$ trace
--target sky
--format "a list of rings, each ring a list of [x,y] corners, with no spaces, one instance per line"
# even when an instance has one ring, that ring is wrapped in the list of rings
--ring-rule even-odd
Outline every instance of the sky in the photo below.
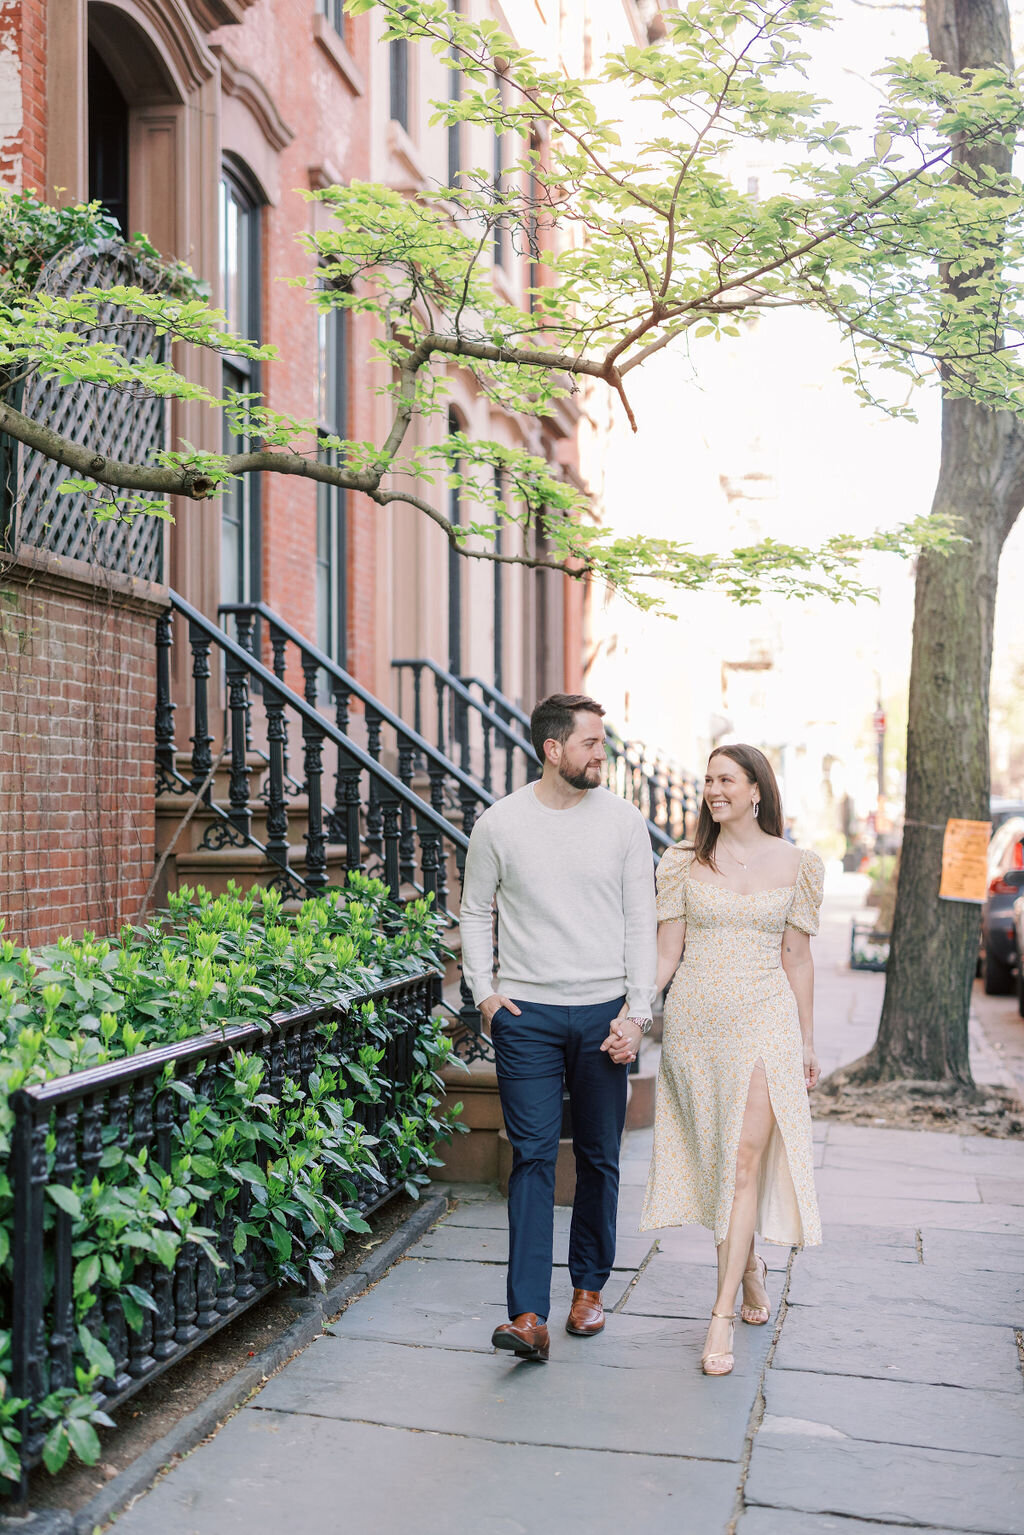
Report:
[[[836,371],[845,357],[836,335],[821,316],[784,311],[762,316],[736,340],[696,342],[690,359],[680,352],[663,354],[632,376],[631,397],[641,428],[634,438],[617,419],[608,434],[607,403],[595,405],[605,453],[603,496],[609,525],[686,538],[701,550],[721,549],[765,535],[813,544],[834,532],[886,527],[929,511],[938,461],[939,409],[935,391],[916,392],[917,425],[862,407]],[[874,808],[877,782],[873,711],[881,698],[889,723],[887,791],[896,809],[914,601],[911,565],[885,555],[864,568],[880,600],[849,605],[768,599],[758,607],[739,609],[715,593],[677,600],[678,619],[643,617],[617,599],[596,616],[589,684],[619,726],[698,769],[717,731],[772,748],[783,768],[783,785],[809,832],[827,840],[835,820],[834,803],[849,792],[863,815]],[[880,97],[872,75],[887,56],[925,48],[923,19],[907,10],[880,11],[841,0],[836,31],[814,39],[811,88],[835,101],[837,118],[869,125]],[[1006,550],[997,620],[997,672],[1005,672],[1024,651],[1019,595],[1024,563],[1024,526],[1018,526]],[[733,174],[771,181],[770,157],[755,149]],[[771,670],[756,670],[757,659],[771,657]]]

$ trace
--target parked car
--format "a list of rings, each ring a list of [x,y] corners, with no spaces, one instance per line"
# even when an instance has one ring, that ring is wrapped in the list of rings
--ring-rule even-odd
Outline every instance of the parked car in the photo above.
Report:
[[[996,796],[992,796],[990,802],[990,818],[993,835],[1010,817],[1024,817],[1024,801]]]
[[[982,909],[981,942],[981,970],[985,993],[992,995],[1007,995],[1014,989],[1014,973],[1018,968],[1018,956],[1022,951],[1018,946],[1014,916],[1014,903],[1024,890],[1024,816],[1011,816],[1001,824],[990,840],[988,856],[988,890]]]
[[[1012,909],[1014,921],[1017,955],[1024,954],[1024,880],[1022,880]],[[1019,1012],[1024,1018],[1024,966],[1020,962],[1018,958],[1016,986]]]

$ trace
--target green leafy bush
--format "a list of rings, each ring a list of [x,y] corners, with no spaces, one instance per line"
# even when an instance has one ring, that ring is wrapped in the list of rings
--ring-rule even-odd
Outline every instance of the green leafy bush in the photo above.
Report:
[[[89,1463],[100,1453],[95,1427],[109,1422],[92,1398],[98,1381],[114,1374],[110,1332],[111,1296],[126,1327],[138,1333],[154,1303],[150,1289],[138,1282],[140,1265],[171,1271],[184,1244],[192,1244],[221,1270],[226,1231],[236,1254],[255,1253],[266,1276],[319,1281],[350,1233],[369,1229],[360,1212],[376,1191],[401,1185],[415,1197],[428,1178],[437,1141],[451,1133],[439,1072],[450,1051],[440,1020],[417,1019],[409,1080],[397,1087],[386,1079],[385,1059],[395,1020],[365,996],[389,982],[440,967],[439,924],[426,900],[396,908],[382,883],[353,874],[345,890],[327,892],[286,915],[276,891],[232,889],[221,897],[182,888],[162,918],[141,929],[124,927],[118,941],[67,938],[32,953],[0,938],[0,1166],[8,1165],[14,1119],[8,1096],[17,1089],[175,1042],[320,1002],[349,1004],[345,1024],[327,1018],[317,1026],[315,1060],[306,1086],[289,1074],[279,1094],[270,1091],[264,1056],[239,1050],[205,1073],[200,1061],[194,1086],[166,1067],[158,1084],[181,1099],[172,1134],[171,1167],[119,1144],[116,1125],[105,1127],[98,1175],[46,1187],[46,1221],[51,1227],[59,1207],[73,1219],[76,1384],[49,1393],[38,1409],[49,1423],[43,1463],[56,1472],[72,1450]],[[0,1172],[0,1476],[18,1476],[17,1402],[9,1396],[13,1203],[10,1179]]]

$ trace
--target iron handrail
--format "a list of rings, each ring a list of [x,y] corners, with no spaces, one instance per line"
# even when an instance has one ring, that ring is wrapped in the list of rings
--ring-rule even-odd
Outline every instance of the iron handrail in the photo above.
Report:
[[[522,750],[529,761],[539,767],[540,763],[531,743],[525,740],[515,732],[490,708],[472,695],[463,681],[457,676],[435,662],[426,658],[412,659],[393,659],[391,665],[396,669],[407,667],[425,669],[445,685],[460,702],[472,709],[512,747]]]
[[[336,747],[389,790],[396,799],[464,852],[468,850],[468,838],[365,751],[268,668],[173,590],[169,590],[168,596],[172,607],[256,678],[279,695],[306,723],[332,741]]]
[[[469,688],[475,686],[479,688],[490,706],[496,706],[506,712],[522,726],[528,740],[530,732],[530,716],[498,689],[481,678],[474,676],[462,676],[461,681]]]
[[[338,682],[408,742],[418,753],[454,779],[464,790],[475,795],[489,806],[494,803],[494,796],[481,784],[440,751],[365,688],[349,673],[264,603],[260,602],[223,604],[217,609],[220,615],[247,613],[261,617],[293,643],[296,647]]]

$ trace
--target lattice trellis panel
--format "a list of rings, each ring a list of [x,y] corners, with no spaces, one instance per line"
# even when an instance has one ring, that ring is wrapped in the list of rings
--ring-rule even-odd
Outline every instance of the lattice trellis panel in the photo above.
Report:
[[[59,495],[58,486],[72,473],[37,452],[22,448],[18,455],[12,546],[27,545],[151,581],[162,579],[163,521],[141,514],[132,521],[97,521],[95,503],[80,494]],[[141,390],[88,385],[62,386],[53,378],[34,375],[25,381],[20,407],[32,419],[111,458],[143,463],[166,442],[166,403]],[[45,269],[38,285],[51,293],[70,294],[85,289],[127,284],[153,289],[153,273],[113,241],[60,258]],[[115,340],[128,358],[165,359],[167,341],[114,302],[102,307],[96,338]]]

